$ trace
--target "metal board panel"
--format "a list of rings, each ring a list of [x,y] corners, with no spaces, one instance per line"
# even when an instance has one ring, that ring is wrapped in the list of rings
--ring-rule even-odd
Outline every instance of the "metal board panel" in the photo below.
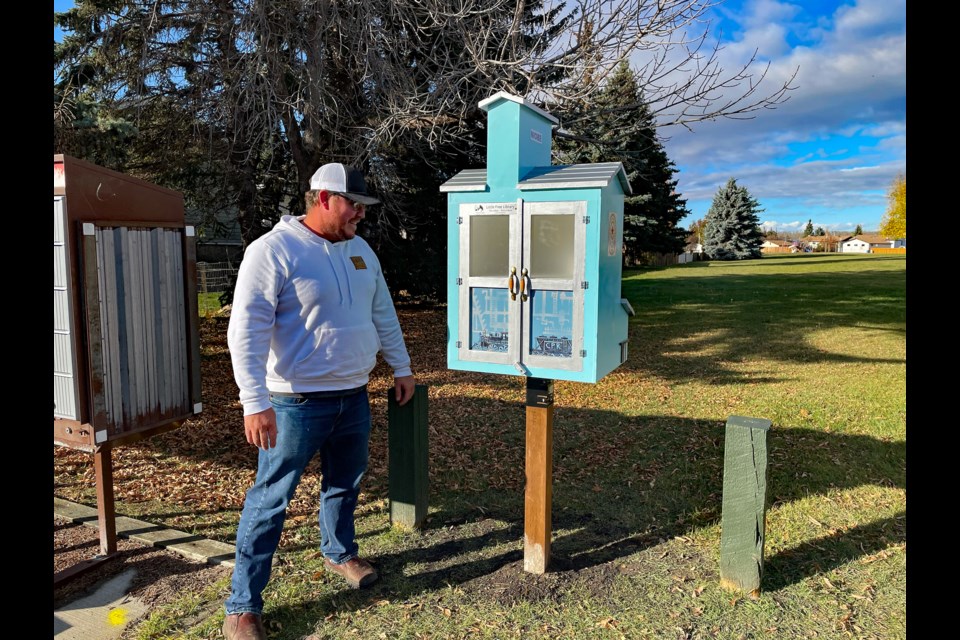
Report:
[[[62,288],[55,288],[53,293],[54,295],[54,303],[53,324],[55,333],[65,333],[69,334],[71,329],[71,321],[68,292]]]
[[[138,425],[158,421],[166,416],[179,415],[192,410],[188,386],[186,354],[187,348],[182,251],[182,229],[135,227],[99,227],[97,231],[98,263],[100,267],[100,304],[103,352],[104,392],[109,425],[116,431],[126,431]]]
[[[164,323],[162,337],[172,346],[164,367],[156,370],[166,373],[166,379],[163,384],[170,394],[163,406],[164,411],[175,410],[191,410],[187,356],[188,352],[182,242],[182,230],[166,230],[161,230],[162,236],[160,245],[163,249],[162,255],[166,256],[161,272],[163,290],[170,301],[169,310],[162,316],[170,320]]]
[[[73,310],[70,287],[70,272],[65,241],[67,237],[65,201],[63,197],[54,197],[54,326],[54,418],[78,420],[79,386],[76,377],[76,355],[74,351],[75,341],[72,324]]]
[[[522,190],[536,189],[575,188],[596,187],[603,188],[609,186],[614,179],[618,179],[626,194],[631,192],[622,164],[617,161],[607,163],[593,163],[558,166],[535,167],[518,184],[518,188]]]
[[[54,417],[76,420],[77,408],[75,401],[75,381],[72,375],[63,375],[54,371]]]
[[[70,335],[63,333],[54,333],[54,375],[73,376],[74,370],[72,359],[72,355],[69,348],[70,344]]]
[[[53,250],[54,280],[54,290],[65,290],[68,283],[68,277],[66,251],[62,243],[55,240]]]

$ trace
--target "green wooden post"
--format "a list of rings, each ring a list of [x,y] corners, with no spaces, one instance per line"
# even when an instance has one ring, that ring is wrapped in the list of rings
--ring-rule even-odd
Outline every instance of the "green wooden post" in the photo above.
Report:
[[[428,469],[428,401],[427,386],[417,384],[413,398],[402,407],[396,402],[394,388],[388,389],[388,422],[389,426],[388,447],[388,470],[390,514],[391,524],[414,529],[421,525],[427,513],[429,488]]]
[[[767,451],[766,438],[771,424],[771,420],[736,416],[729,416],[725,431],[720,561],[720,584],[725,588],[745,593],[754,598],[759,596],[763,565],[763,551],[765,535],[766,492],[767,482]]]

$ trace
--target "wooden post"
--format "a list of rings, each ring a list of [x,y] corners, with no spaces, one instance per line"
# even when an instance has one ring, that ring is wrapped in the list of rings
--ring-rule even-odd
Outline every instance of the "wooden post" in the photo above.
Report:
[[[427,513],[429,488],[428,467],[428,402],[427,385],[416,385],[414,396],[402,407],[396,402],[394,388],[388,389],[388,494],[390,509],[390,520],[392,524],[408,528],[420,527]]]
[[[553,402],[553,381],[539,378],[527,378],[526,427],[526,457],[525,461],[526,477],[525,501],[524,556],[524,571],[541,575],[546,572],[550,561],[550,547],[552,532],[551,514],[552,506],[552,435],[554,407]]]
[[[117,550],[116,521],[111,452],[110,444],[104,444],[95,449],[94,455],[100,546],[101,555],[113,555]]]
[[[720,562],[720,584],[725,588],[743,593],[755,598],[759,596],[763,568],[767,475],[767,452],[766,437],[771,425],[771,420],[736,416],[730,416],[727,420],[724,447],[724,469],[722,507]]]

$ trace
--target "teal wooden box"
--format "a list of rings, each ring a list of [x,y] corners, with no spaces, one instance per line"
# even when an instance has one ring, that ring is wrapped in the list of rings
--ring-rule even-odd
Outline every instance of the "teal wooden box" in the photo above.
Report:
[[[487,114],[487,168],[464,170],[439,187],[448,195],[448,299],[447,356],[449,369],[594,383],[627,360],[629,303],[621,296],[623,204],[631,189],[621,162],[551,166],[552,131],[558,120],[547,112],[517,96],[502,91],[478,103]]]

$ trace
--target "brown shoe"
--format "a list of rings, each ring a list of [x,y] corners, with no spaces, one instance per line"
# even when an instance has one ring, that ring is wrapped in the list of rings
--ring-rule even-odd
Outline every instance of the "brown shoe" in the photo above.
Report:
[[[266,640],[266,633],[261,618],[261,616],[253,613],[246,612],[238,614],[228,614],[225,619],[222,629],[223,636],[228,640]]]
[[[354,589],[359,589],[370,585],[378,579],[378,574],[375,568],[367,561],[358,557],[355,557],[341,564],[335,564],[327,558],[324,559],[324,564],[327,570],[331,571],[340,575],[345,578],[349,586]]]

